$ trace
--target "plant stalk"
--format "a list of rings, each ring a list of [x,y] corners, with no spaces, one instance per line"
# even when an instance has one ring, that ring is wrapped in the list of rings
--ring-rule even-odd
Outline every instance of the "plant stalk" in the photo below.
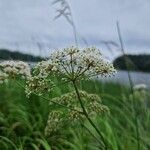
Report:
[[[81,106],[83,113],[84,114],[86,118],[89,122],[99,135],[100,136],[105,148],[105,150],[108,150],[107,144],[103,136],[99,130],[89,116],[85,108],[80,96],[79,91],[76,84],[76,81],[72,81],[75,91],[77,95],[77,97]]]
[[[137,145],[137,150],[140,150],[140,137],[139,130],[138,119],[138,115],[136,111],[135,97],[134,96],[133,84],[129,69],[128,65],[127,58],[124,48],[123,41],[121,35],[121,33],[119,23],[117,20],[117,30],[120,43],[122,54],[123,52],[124,58],[124,59],[127,70],[128,77],[130,86],[131,94],[133,95],[132,106],[133,104],[134,117],[136,129],[136,133]]]

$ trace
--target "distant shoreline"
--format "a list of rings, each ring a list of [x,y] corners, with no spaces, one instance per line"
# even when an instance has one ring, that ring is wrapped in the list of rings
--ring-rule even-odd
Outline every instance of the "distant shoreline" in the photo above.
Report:
[[[119,57],[116,58],[113,62],[115,68],[119,70],[126,71],[126,70],[142,72],[148,72],[149,74],[150,70],[150,55],[144,54],[142,55],[123,55]]]
[[[128,71],[126,70],[137,72],[150,73],[150,55],[142,54],[144,55],[123,55],[116,58],[113,62],[115,68],[120,71]],[[11,60],[19,60],[27,62],[35,63],[46,59],[42,58],[44,57],[29,55],[31,54],[26,54],[16,51],[13,52],[9,50],[5,49],[0,49],[0,61]],[[126,63],[125,61],[126,59]]]
[[[35,56],[28,54],[26,54],[16,51],[13,52],[6,49],[0,49],[0,61],[9,60],[19,60],[29,62],[36,62],[44,60],[45,59],[39,56]]]

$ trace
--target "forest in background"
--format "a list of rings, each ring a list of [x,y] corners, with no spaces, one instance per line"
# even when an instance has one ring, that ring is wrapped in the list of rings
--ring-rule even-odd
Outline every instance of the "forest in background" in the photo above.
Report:
[[[150,72],[150,55],[143,54],[141,55],[123,55],[115,59],[113,63],[115,67],[116,68],[120,70],[126,70],[139,71],[146,72]]]
[[[13,52],[6,49],[0,49],[0,60],[20,60],[25,61],[36,62],[44,60],[43,59],[43,58],[39,56],[35,56],[28,54],[24,54],[20,52],[16,51]]]
[[[119,70],[128,70],[135,71],[150,72],[150,55],[145,54],[139,55],[130,55],[126,54],[128,55],[122,55],[116,58],[113,62],[114,66]],[[30,54],[24,54],[20,52],[16,51],[12,51],[5,49],[0,49],[0,60],[20,60],[30,62],[36,62],[44,60],[45,59],[39,56],[34,56]]]

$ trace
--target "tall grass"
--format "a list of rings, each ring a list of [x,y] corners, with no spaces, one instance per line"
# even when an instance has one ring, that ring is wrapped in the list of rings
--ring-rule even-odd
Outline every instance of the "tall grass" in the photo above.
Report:
[[[92,150],[103,149],[100,143],[95,139],[99,137],[98,135],[88,122],[83,123],[78,123],[71,125],[67,125],[55,133],[50,136],[46,137],[44,134],[44,130],[46,125],[48,114],[50,110],[49,105],[48,106],[49,101],[47,101],[34,95],[33,94],[29,100],[25,96],[24,89],[17,84],[13,81],[8,84],[0,87],[0,149],[9,150],[13,149],[22,150],[27,150],[31,149],[36,150],[48,150],[52,149],[65,150],[65,149],[72,150]],[[133,100],[133,94],[130,94],[130,90],[129,87],[121,85],[117,83],[106,82],[106,83],[96,80],[91,81],[87,81],[83,83],[80,83],[80,89],[84,90],[90,93],[95,93],[99,95],[102,99],[103,103],[107,105],[110,110],[110,114],[106,115],[100,115],[93,121],[97,126],[107,141],[110,150],[132,150],[137,149],[136,144],[136,138],[135,134],[136,128],[133,108],[132,107],[131,103]],[[150,147],[150,125],[150,112],[149,108],[150,104],[149,99],[150,98],[149,91],[135,91],[134,94],[135,105],[138,115],[138,121],[140,136],[141,146],[140,144],[142,150],[148,150]],[[69,91],[73,90],[71,86],[61,85],[56,86],[54,94],[50,98],[61,95]],[[59,84],[59,79],[55,79],[56,80]],[[25,83],[21,83],[22,85]]]

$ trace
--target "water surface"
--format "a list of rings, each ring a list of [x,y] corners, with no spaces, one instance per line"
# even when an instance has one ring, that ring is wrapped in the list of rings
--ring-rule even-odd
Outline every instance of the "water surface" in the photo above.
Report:
[[[137,84],[146,84],[149,88],[150,86],[150,73],[138,72],[131,71],[130,73],[132,81],[134,85]],[[118,71],[115,76],[104,78],[102,78],[102,80],[107,81],[112,81],[121,83],[125,84],[129,84],[129,80],[127,71]]]

